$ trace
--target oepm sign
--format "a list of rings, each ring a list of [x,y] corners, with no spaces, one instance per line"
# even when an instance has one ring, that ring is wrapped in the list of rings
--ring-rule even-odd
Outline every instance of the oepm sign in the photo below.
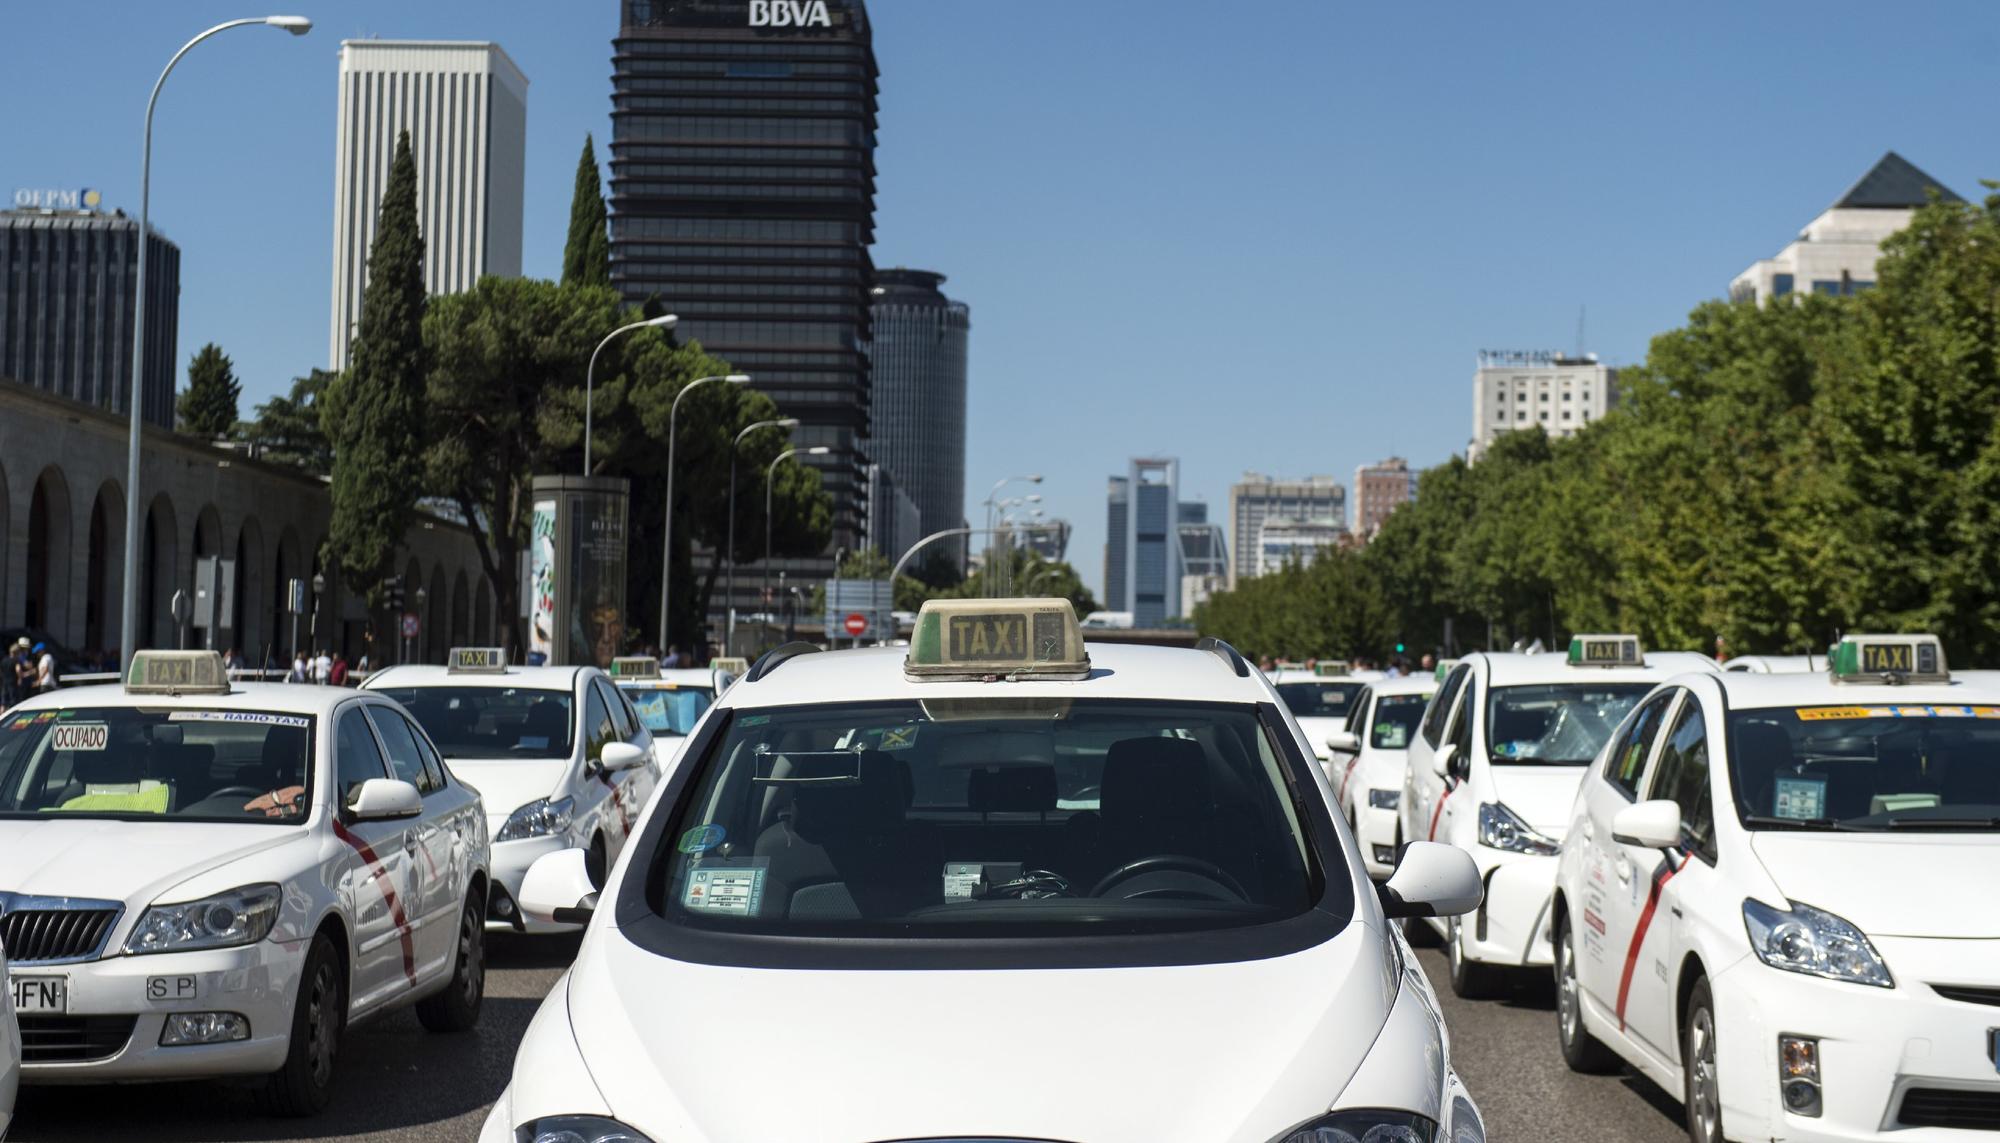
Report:
[[[832,24],[825,0],[749,0],[749,27],[802,27],[813,26],[830,28]]]

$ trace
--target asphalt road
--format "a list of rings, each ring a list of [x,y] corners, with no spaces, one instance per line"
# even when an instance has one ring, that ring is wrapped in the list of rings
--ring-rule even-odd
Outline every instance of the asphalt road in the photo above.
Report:
[[[175,1143],[279,1140],[312,1143],[466,1143],[475,1137],[487,1109],[506,1083],[516,1045],[540,1000],[574,955],[575,938],[527,939],[494,937],[489,943],[488,993],[479,1028],[463,1036],[438,1037],[424,1032],[411,1014],[401,1014],[352,1033],[344,1044],[332,1107],[317,1119],[290,1121],[263,1117],[246,1087],[216,1083],[23,1090],[10,1143],[113,1143],[129,1139]],[[1436,986],[1450,1026],[1455,1064],[1483,1109],[1493,1139],[1502,1143],[1674,1143],[1685,1138],[1677,1105],[1647,1081],[1633,1075],[1594,1077],[1574,1075],[1562,1064],[1554,1039],[1553,992],[1542,974],[1524,975],[1507,998],[1464,1002],[1449,993],[1443,958],[1435,949],[1419,949],[1419,957]]]

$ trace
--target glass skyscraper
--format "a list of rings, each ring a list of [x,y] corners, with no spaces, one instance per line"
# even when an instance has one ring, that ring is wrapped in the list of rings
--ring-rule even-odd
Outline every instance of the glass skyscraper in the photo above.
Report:
[[[896,267],[879,272],[873,310],[871,437],[864,446],[871,459],[888,470],[897,485],[915,504],[920,524],[913,536],[895,535],[904,546],[923,536],[960,526],[964,519],[969,308],[941,293],[944,274]],[[894,560],[901,548],[883,553]]]

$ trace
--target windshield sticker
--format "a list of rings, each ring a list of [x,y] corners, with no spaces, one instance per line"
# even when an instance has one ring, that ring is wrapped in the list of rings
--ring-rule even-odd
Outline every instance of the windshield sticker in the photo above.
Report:
[[[763,726],[770,722],[771,716],[767,715],[752,715],[746,717],[741,720],[741,724],[747,727],[752,726]]]
[[[104,723],[68,723],[54,727],[50,737],[50,749],[57,751],[79,751],[100,752],[105,750],[108,744],[108,725]]]
[[[303,716],[237,711],[173,711],[167,715],[169,722],[226,722],[307,728],[310,724],[310,719]]]
[[[21,716],[11,724],[13,729],[20,730],[54,721],[57,716],[57,712],[51,711],[41,711]]]
[[[521,736],[518,740],[517,744],[519,748],[530,749],[546,749],[549,744],[549,736]]]
[[[1947,705],[1943,706],[1897,706],[1804,708],[1796,711],[1800,721],[1853,720],[1879,718],[1961,718],[2000,719],[2000,707]]]
[[[689,872],[682,903],[690,911],[722,915],[753,916],[759,913],[769,859],[757,857],[730,859],[698,858]]]
[[[1825,817],[1825,798],[1827,781],[1822,778],[1779,777],[1775,781],[1773,816],[1796,820],[1816,820]]]
[[[683,834],[678,843],[679,852],[686,854],[700,854],[721,846],[726,838],[726,829],[722,824],[710,823],[690,829]]]
[[[915,746],[919,729],[916,724],[904,727],[883,729],[879,747],[882,751],[894,751],[910,749]]]

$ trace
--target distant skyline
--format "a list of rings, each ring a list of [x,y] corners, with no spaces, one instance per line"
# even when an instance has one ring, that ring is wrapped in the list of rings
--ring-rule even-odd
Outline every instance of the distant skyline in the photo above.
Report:
[[[2000,9],[1966,0],[1892,12],[1856,3],[1688,4],[1666,11],[1568,2],[1518,10],[1361,7],[1297,0],[1227,7],[1168,0],[1027,5],[872,0],[882,79],[876,265],[934,268],[972,308],[966,514],[1000,476],[1042,471],[1046,511],[1076,525],[1068,555],[1101,598],[1106,480],[1135,456],[1179,456],[1182,494],[1221,512],[1240,472],[1344,474],[1393,453],[1426,467],[1464,449],[1478,348],[1576,348],[1579,308],[1588,307],[1586,348],[1624,365],[1756,259],[1769,257],[1891,148],[1969,199],[2000,169],[1982,122]],[[530,79],[523,267],[534,277],[558,274],[576,152],[588,131],[606,158],[616,2],[506,3],[301,0],[279,6],[319,21],[303,40],[262,28],[231,31],[189,53],[162,94],[155,135],[153,221],[183,252],[178,365],[211,340],[232,356],[244,384],[244,414],[326,359],[331,284],[334,108],[342,38],[488,39],[503,45]],[[259,12],[236,3],[104,1],[10,8],[4,61],[18,101],[0,125],[0,188],[86,185],[134,215],[146,92],[175,47],[210,23]]]

